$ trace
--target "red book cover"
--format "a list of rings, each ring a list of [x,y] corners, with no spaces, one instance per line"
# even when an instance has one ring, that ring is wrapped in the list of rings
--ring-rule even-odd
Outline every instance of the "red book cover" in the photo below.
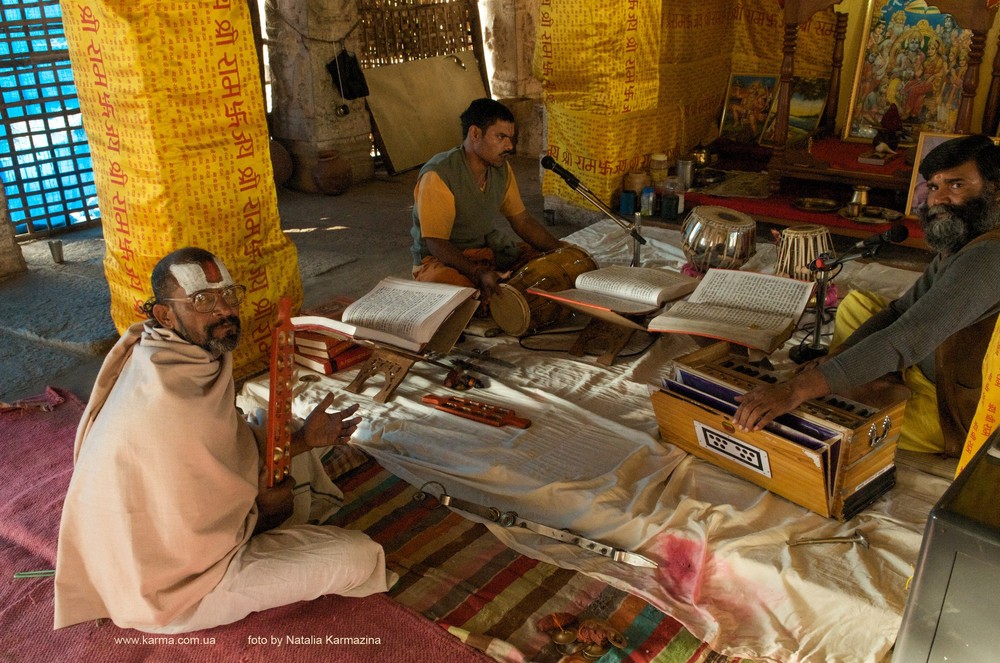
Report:
[[[342,336],[339,336],[312,331],[303,330],[295,332],[295,344],[302,347],[309,347],[328,350],[344,342],[351,343]]]
[[[333,365],[333,370],[338,371],[343,370],[349,367],[367,360],[373,351],[368,347],[364,346],[356,346],[344,352],[343,352],[333,359],[331,361]]]
[[[332,360],[306,356],[296,352],[294,355],[294,361],[298,364],[317,372],[326,375],[333,373],[333,367]]]
[[[337,343],[328,347],[317,347],[298,343],[298,334],[296,334],[296,338],[295,351],[303,355],[323,359],[330,359],[355,346],[355,343],[345,340],[340,341]]]

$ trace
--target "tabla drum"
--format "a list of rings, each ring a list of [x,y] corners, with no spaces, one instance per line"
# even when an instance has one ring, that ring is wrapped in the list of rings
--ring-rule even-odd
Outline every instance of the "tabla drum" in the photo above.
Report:
[[[682,228],[682,249],[689,263],[699,271],[704,272],[711,268],[736,269],[746,263],[756,252],[756,229],[754,220],[748,215],[733,209],[717,206],[699,206],[692,209]]]
[[[557,291],[572,288],[578,275],[597,268],[597,264],[589,254],[579,247],[565,246],[546,253],[528,262],[505,283],[500,285],[500,292],[489,299],[490,315],[497,325],[506,333],[513,336],[521,336],[531,331],[566,320],[572,315],[572,311],[552,300],[527,293],[528,288],[549,291]]]
[[[809,264],[823,253],[835,256],[830,232],[828,228],[814,224],[808,224],[786,228],[782,231],[777,253],[775,271],[777,275],[785,276],[804,281],[815,281],[815,273],[809,269]]]

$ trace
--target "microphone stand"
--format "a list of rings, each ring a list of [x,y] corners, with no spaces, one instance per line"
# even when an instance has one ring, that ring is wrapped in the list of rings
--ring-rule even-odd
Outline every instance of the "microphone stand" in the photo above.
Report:
[[[641,227],[641,214],[637,212],[634,215],[634,220],[631,233],[632,233],[633,237],[631,241],[633,251],[630,266],[635,267],[639,267],[641,263],[640,253],[641,247],[639,231]]]
[[[830,350],[821,344],[821,334],[825,304],[829,284],[833,279],[833,270],[847,262],[859,259],[873,257],[883,245],[879,244],[857,254],[844,256],[827,262],[832,256],[824,252],[808,265],[810,271],[816,274],[815,316],[811,342],[807,345],[801,345],[791,348],[789,352],[789,358],[798,365],[826,355]]]
[[[554,169],[555,174],[560,175],[568,186],[577,192],[623,229],[629,233],[635,243],[633,254],[633,266],[638,266],[639,252],[638,245],[645,245],[646,241],[639,232],[639,224],[631,223],[613,211],[582,183],[575,177],[571,175],[567,177]]]

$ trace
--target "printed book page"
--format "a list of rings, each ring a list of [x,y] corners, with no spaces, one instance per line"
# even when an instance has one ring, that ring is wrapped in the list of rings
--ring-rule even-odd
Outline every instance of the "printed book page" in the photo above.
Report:
[[[429,341],[452,312],[476,293],[475,289],[444,284],[420,282],[388,277],[377,284],[373,289],[346,308],[340,321],[312,316],[299,316],[291,321],[298,327],[318,326],[348,337],[382,342],[409,350],[418,351]]]
[[[814,284],[783,277],[733,270],[711,269],[688,300],[674,304],[669,310],[655,317],[648,325],[649,331],[685,333],[722,339],[759,349],[769,353],[778,348],[790,336],[812,293]]]
[[[649,331],[685,333],[728,340],[769,352],[781,345],[793,331],[796,319],[771,313],[739,309],[713,304],[701,304],[687,301],[675,303],[669,311],[653,319],[648,326]]]
[[[594,314],[587,309],[597,309],[627,315],[649,314],[659,309],[665,301],[675,299],[693,292],[699,280],[668,270],[614,265],[581,274],[576,278],[575,288],[553,292],[547,292],[529,288],[530,293],[556,300],[585,313]]]
[[[693,303],[708,303],[798,318],[808,303],[814,287],[812,282],[800,281],[785,277],[736,270],[710,269],[688,300]]]
[[[614,265],[584,273],[576,277],[576,289],[602,294],[649,305],[657,308],[670,299],[676,299],[693,291],[698,284],[698,280],[679,273],[661,269]]]

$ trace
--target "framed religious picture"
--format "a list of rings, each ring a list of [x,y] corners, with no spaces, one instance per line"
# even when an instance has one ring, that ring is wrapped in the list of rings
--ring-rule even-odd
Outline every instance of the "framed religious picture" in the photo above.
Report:
[[[846,140],[871,141],[881,128],[881,121],[891,105],[895,105],[902,123],[901,143],[912,145],[921,132],[940,133],[954,131],[971,44],[972,31],[960,28],[950,14],[941,13],[928,3],[909,0],[868,0],[864,33],[843,135]]]
[[[725,100],[720,128],[720,136],[736,142],[757,143],[764,128],[765,122],[775,94],[778,76],[747,73],[733,73],[730,78]]]
[[[927,193],[927,182],[919,172],[921,163],[928,153],[939,145],[953,138],[959,137],[963,134],[947,133],[920,132],[914,154],[914,164],[905,211],[907,216],[917,216],[921,208],[926,205]],[[1000,137],[993,137],[992,141],[1000,146]]]
[[[793,77],[791,82],[788,121],[788,134],[786,144],[790,146],[804,141],[819,127],[829,90],[829,78],[820,78]],[[777,110],[777,98],[771,106],[759,144],[770,147],[776,147],[774,136],[774,127]]]

